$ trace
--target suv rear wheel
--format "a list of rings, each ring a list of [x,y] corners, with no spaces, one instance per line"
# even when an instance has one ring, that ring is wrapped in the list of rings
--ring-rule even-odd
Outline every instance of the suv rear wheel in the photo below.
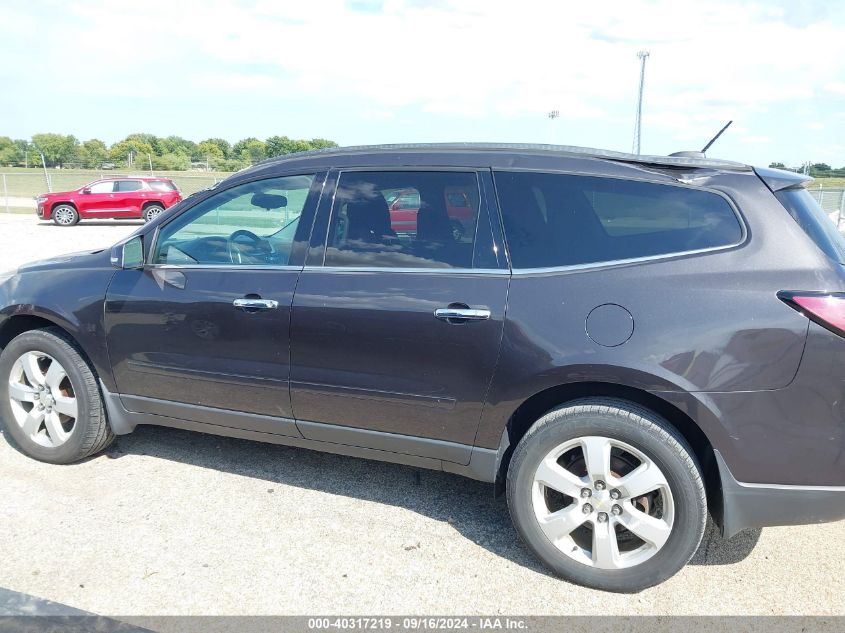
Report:
[[[507,497],[511,516],[523,540],[551,569],[571,582],[603,590],[631,592],[653,586],[674,575],[692,558],[703,536],[707,514],[705,490],[700,471],[685,439],[666,421],[650,411],[629,402],[614,399],[592,398],[571,402],[542,416],[516,446],[507,476]]]
[[[41,461],[58,464],[72,463],[102,450],[110,444],[114,436],[108,424],[96,378],[74,343],[57,327],[26,332],[13,339],[0,353],[0,416],[8,433],[22,452]]]
[[[78,212],[72,205],[66,204],[61,204],[56,206],[52,210],[52,217],[55,224],[59,226],[72,226],[78,223],[80,218]]]
[[[145,222],[149,222],[156,217],[165,210],[163,206],[155,204],[147,206],[144,210],[143,217]]]

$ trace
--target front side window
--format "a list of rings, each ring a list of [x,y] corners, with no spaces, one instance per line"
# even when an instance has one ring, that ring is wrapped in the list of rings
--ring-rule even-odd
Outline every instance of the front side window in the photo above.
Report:
[[[552,267],[621,260],[678,253],[738,244],[743,237],[742,227],[730,204],[718,194],[686,187],[610,178],[529,172],[496,172],[495,180],[503,217],[506,239],[514,268]]]
[[[325,266],[403,268],[471,268],[479,206],[479,188],[475,172],[387,171],[383,172],[345,172],[341,174],[333,207],[325,259]],[[454,196],[461,196],[463,207],[454,207],[451,203]]]
[[[133,180],[122,180],[116,182],[115,191],[120,192],[128,192],[141,190],[143,187],[141,181]]]
[[[195,265],[284,265],[288,264],[299,221],[313,183],[314,175],[303,175],[269,179],[242,184],[219,192],[204,200],[162,228],[157,241],[152,262],[158,264]]]
[[[102,181],[92,184],[88,188],[91,194],[95,194],[112,193],[114,190],[114,181]]]

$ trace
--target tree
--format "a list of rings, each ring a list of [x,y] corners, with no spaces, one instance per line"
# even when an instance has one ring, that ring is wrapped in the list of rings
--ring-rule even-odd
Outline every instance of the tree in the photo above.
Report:
[[[152,146],[141,140],[128,138],[112,145],[109,151],[109,156],[112,162],[118,163],[130,167],[129,157],[131,152],[132,158],[132,163],[144,165],[148,162],[148,155],[154,154]]]
[[[191,161],[190,156],[183,153],[166,153],[160,156],[152,156],[153,168],[157,170],[174,171],[189,170]]]
[[[99,168],[103,162],[106,162],[109,157],[109,152],[104,142],[98,139],[91,139],[82,143],[77,153],[78,158],[84,168]]]
[[[37,151],[43,154],[48,166],[57,166],[61,167],[64,163],[72,161],[76,156],[78,141],[73,135],[65,135],[50,133],[32,135],[32,143]]]
[[[202,145],[208,143],[215,145],[221,150],[223,157],[228,158],[232,151],[232,147],[230,143],[224,139],[220,138],[210,138],[203,141],[198,145]]]
[[[769,168],[780,169],[784,170],[788,168],[786,166],[784,163],[780,162],[773,162],[769,164]]]
[[[159,140],[160,155],[171,154],[177,154],[186,156],[192,159],[197,153],[197,146],[194,142],[175,135],[172,135]]]
[[[325,148],[337,147],[336,143],[327,139],[315,138],[310,140],[298,139],[292,139],[286,136],[271,136],[266,141],[266,157],[272,157],[279,156],[293,153]]]
[[[200,143],[199,142],[197,150],[201,157],[201,161],[204,157],[207,161],[213,158],[220,159],[225,158],[225,154],[221,148],[216,144],[208,141],[204,141]]]
[[[0,137],[0,166],[15,166],[23,161],[24,154],[19,145],[9,137]]]
[[[239,141],[233,146],[232,151],[233,156],[249,163],[258,163],[266,157],[266,148],[263,142],[254,137],[250,137]]]
[[[147,145],[152,149],[153,154],[160,155],[163,151],[160,145],[160,139],[155,135],[147,133],[133,133],[126,137],[125,141],[135,142]]]
[[[315,138],[308,141],[312,149],[320,149],[335,148],[339,146],[336,142],[326,139],[319,138]]]
[[[311,147],[308,141],[292,139],[286,136],[271,136],[266,141],[266,157],[273,157],[309,150]]]

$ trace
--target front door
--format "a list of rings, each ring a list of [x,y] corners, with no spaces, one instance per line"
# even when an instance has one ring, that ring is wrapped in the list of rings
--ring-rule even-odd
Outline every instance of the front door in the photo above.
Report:
[[[290,255],[297,240],[307,239],[323,177],[300,175],[253,181],[219,191],[162,225],[144,270],[119,270],[108,290],[105,317],[109,352],[119,393],[128,410],[271,433],[299,435],[291,419],[289,392],[289,323],[291,302],[302,263]]]
[[[304,437],[467,463],[500,346],[509,277],[497,255],[481,181],[490,176],[473,171],[343,171],[339,177],[334,203],[321,205],[319,226],[328,215],[327,230],[314,238],[327,242],[314,248],[301,277],[294,300],[291,325],[292,359],[291,389],[293,412]],[[399,232],[393,228],[388,200],[397,190],[420,199],[415,227]],[[447,193],[464,192],[473,207],[472,229],[458,236],[450,224]]]
[[[80,198],[80,207],[83,213],[101,214],[105,217],[110,217],[114,212],[119,210],[115,197],[114,189],[115,185],[115,180],[104,180],[92,184],[84,189],[88,193],[83,193]]]

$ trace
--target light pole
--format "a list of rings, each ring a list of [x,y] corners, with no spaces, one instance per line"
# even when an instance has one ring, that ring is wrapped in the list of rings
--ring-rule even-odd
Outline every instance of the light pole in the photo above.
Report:
[[[641,63],[639,87],[638,100],[635,127],[633,149],[633,153],[637,154],[641,154],[641,137],[642,115],[642,107],[644,87],[644,77],[646,61],[650,54],[648,50],[642,50],[637,53],[637,57],[639,58]]]
[[[548,118],[552,121],[553,121],[561,116],[559,110],[550,110],[548,114]]]
[[[34,142],[32,145],[38,153],[40,155],[45,178],[45,182],[49,193],[52,193],[52,188],[50,179],[47,171],[46,164],[46,160],[43,153]]]

